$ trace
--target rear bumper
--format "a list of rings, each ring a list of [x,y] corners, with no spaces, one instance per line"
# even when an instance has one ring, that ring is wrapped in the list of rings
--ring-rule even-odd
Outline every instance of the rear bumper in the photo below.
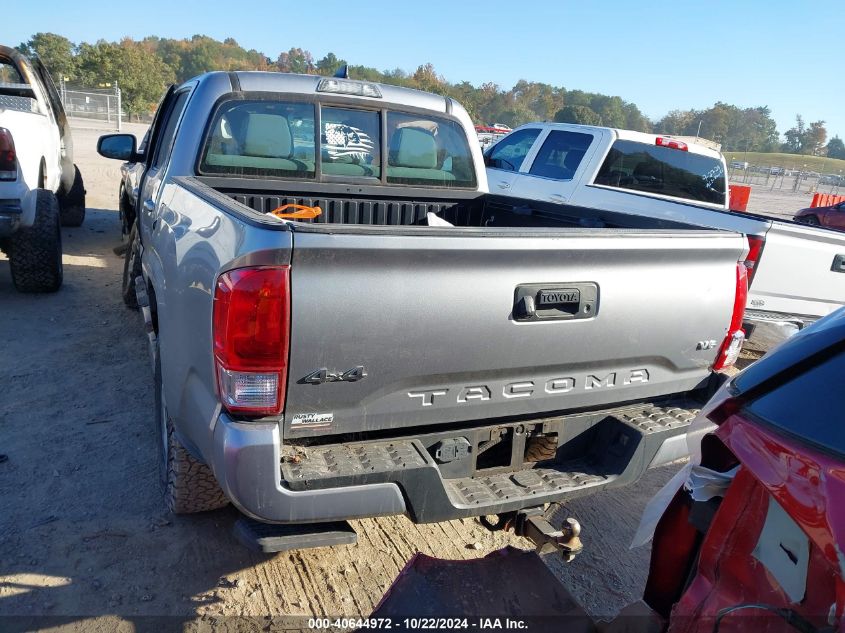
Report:
[[[768,351],[802,329],[816,321],[819,317],[814,317],[781,313],[752,310],[746,310],[743,319],[743,325],[747,335],[745,345],[761,351]]]
[[[214,431],[215,449],[212,467],[219,482],[235,506],[251,518],[270,523],[300,523],[371,517],[406,513],[416,522],[432,522],[504,512],[579,497],[604,488],[621,486],[636,481],[646,470],[686,456],[686,431],[697,411],[697,403],[685,400],[668,403],[634,405],[613,410],[370,441],[307,446],[282,446],[278,424],[239,423],[222,414]],[[557,436],[557,457],[540,463],[524,461],[532,435]],[[456,439],[464,441],[469,450],[445,462],[443,446]],[[492,438],[505,438],[493,443],[493,448],[481,449]]]
[[[214,456],[212,467],[219,483],[233,504],[246,515],[261,521],[273,523],[300,523],[401,514],[405,512],[405,504],[400,490],[395,484],[387,483],[364,486],[353,486],[307,491],[295,491],[283,486],[280,476],[281,448],[278,424],[240,423],[221,413],[214,431]]]
[[[35,213],[35,197],[34,192],[29,190],[21,180],[11,182],[0,182],[0,237],[7,237],[16,232],[19,228],[32,226]]]

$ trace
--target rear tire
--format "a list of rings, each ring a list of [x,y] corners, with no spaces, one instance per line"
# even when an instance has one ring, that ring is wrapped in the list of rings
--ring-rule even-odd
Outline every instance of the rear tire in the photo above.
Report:
[[[63,226],[76,227],[81,226],[85,218],[86,204],[85,197],[86,193],[79,168],[74,166],[75,173],[73,184],[70,190],[60,198],[61,214],[61,222]]]
[[[167,507],[175,514],[188,514],[209,511],[225,507],[229,502],[209,467],[192,456],[178,440],[168,414],[163,392],[160,356],[156,348],[155,362],[156,416],[160,439],[160,482]]]
[[[136,221],[133,225],[128,238],[128,246],[124,258],[124,264],[122,282],[122,294],[123,300],[126,306],[132,309],[138,309],[138,305],[135,287],[135,280],[141,273],[141,260],[140,237],[138,231],[138,226]]]
[[[53,192],[43,189],[35,190],[36,202],[35,220],[31,227],[19,229],[10,239],[8,245],[11,274],[15,286],[20,292],[31,293],[56,292],[62,284],[63,275],[60,216],[58,200]]]

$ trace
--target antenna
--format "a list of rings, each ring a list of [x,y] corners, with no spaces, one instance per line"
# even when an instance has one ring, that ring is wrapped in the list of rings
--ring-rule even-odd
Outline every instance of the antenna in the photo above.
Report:
[[[334,75],[335,78],[339,78],[348,79],[349,77],[349,69],[347,63],[338,68]]]

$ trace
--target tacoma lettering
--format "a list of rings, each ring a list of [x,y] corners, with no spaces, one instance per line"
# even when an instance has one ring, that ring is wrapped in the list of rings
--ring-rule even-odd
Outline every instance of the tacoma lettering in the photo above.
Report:
[[[542,392],[535,381],[527,380],[508,383],[503,386],[478,384],[461,387],[454,398],[458,404],[464,404],[494,400],[493,393],[502,395],[495,398],[511,399],[535,397],[537,396],[565,394],[580,389],[586,391],[611,388],[620,385],[627,386],[647,383],[650,379],[649,371],[644,368],[610,372],[603,376],[589,374],[582,379],[566,376],[551,378],[543,382]],[[443,397],[451,390],[444,388],[407,392],[410,398],[419,398],[422,406],[426,407],[444,403]]]

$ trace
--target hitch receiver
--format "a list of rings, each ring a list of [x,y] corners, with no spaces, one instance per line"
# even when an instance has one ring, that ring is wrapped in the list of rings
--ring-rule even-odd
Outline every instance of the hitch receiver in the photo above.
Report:
[[[558,504],[552,504],[547,511],[540,507],[524,509],[519,511],[499,514],[497,523],[492,523],[488,517],[480,517],[480,521],[483,526],[492,531],[513,529],[515,535],[527,538],[535,544],[537,553],[544,553],[557,550],[566,562],[571,562],[577,554],[582,551],[583,545],[580,539],[581,526],[577,520],[571,517],[566,519],[560,529],[555,529],[547,518],[556,508]]]

